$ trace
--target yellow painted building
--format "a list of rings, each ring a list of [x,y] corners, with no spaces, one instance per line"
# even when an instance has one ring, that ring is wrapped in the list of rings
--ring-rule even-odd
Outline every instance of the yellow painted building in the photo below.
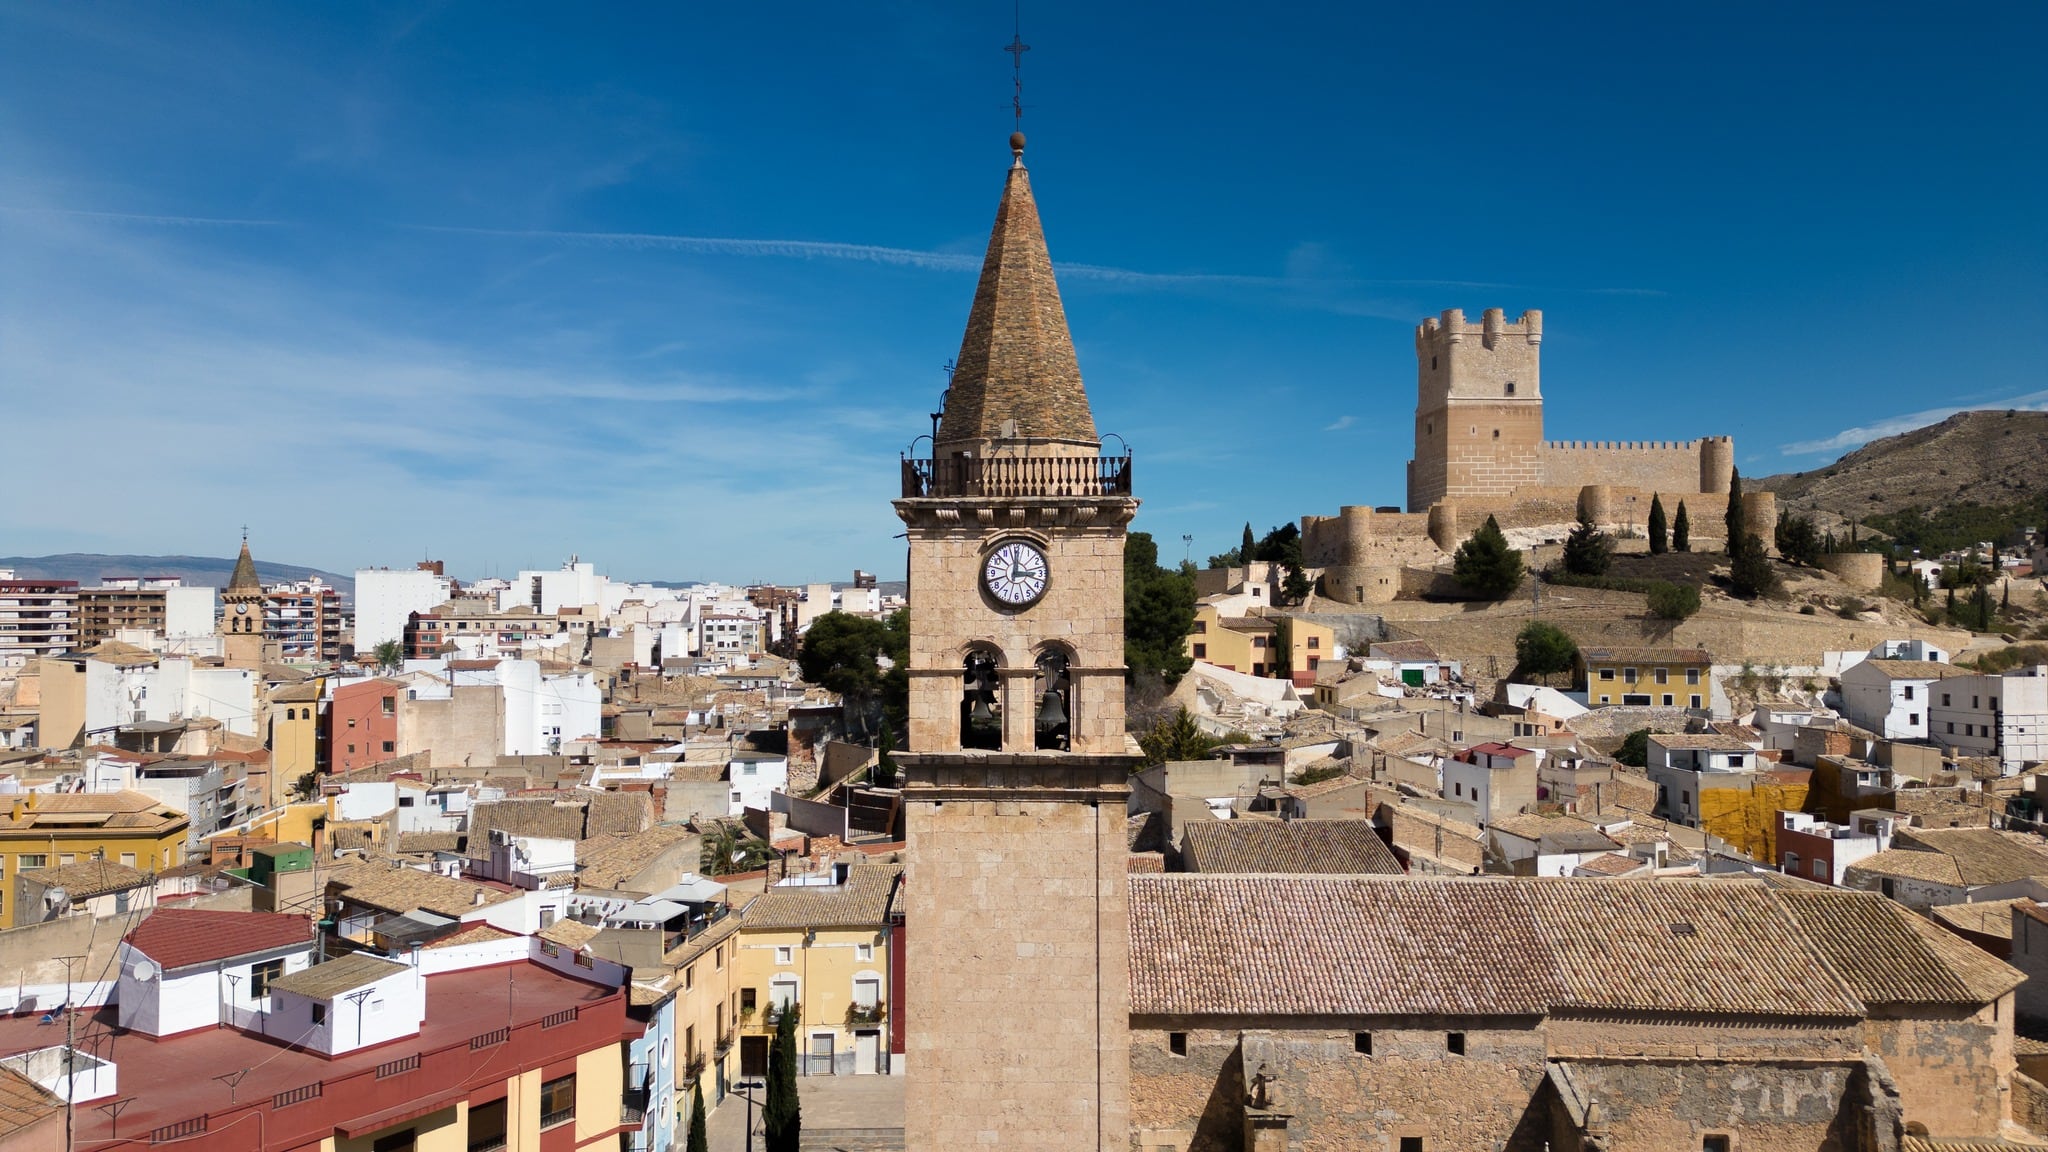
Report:
[[[779,1013],[793,1004],[799,1008],[798,1043],[802,1074],[881,1074],[890,1070],[890,918],[903,870],[895,865],[853,864],[827,876],[842,882],[830,884],[788,884],[773,886],[744,910],[737,936],[737,980],[742,1075],[765,1072],[768,1047]]]
[[[9,797],[8,817],[0,822],[0,864],[4,864],[6,885],[0,885],[0,891],[11,889],[13,881],[24,871],[97,859],[133,867],[149,874],[180,864],[189,823],[186,815],[141,792],[124,791],[108,793],[53,794],[27,793]],[[14,927],[16,908],[0,904],[0,928]]]
[[[267,745],[271,754],[270,789],[272,794],[265,799],[265,807],[274,807],[289,798],[296,783],[303,777],[318,771],[320,722],[319,715],[323,681],[317,678],[299,684],[281,688],[271,694],[267,708]]]
[[[1705,709],[1712,707],[1712,656],[1701,648],[1581,648],[1590,706],[1651,706]]]
[[[1272,663],[1272,646],[1277,629],[1273,622],[1257,616],[1226,616],[1221,614],[1217,604],[1205,601],[1197,603],[1194,627],[1187,640],[1187,652],[1193,658],[1228,670],[1260,676],[1267,675]]]

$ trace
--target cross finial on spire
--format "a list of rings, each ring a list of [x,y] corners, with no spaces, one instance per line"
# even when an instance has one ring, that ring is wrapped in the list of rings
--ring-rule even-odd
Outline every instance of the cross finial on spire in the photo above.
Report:
[[[1021,40],[1021,0],[1012,8],[1015,25],[1012,42],[1003,49],[1013,56],[1013,112],[1016,133],[1013,137],[1013,151],[1021,154],[1021,120],[1024,107],[1022,100],[1021,65],[1022,55],[1031,48]]]

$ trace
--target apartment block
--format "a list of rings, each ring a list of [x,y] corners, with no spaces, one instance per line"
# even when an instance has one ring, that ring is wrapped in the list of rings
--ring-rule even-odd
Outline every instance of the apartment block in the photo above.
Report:
[[[78,585],[77,581],[16,579],[11,569],[0,569],[0,666],[20,666],[33,658],[67,652],[80,645],[77,615]]]

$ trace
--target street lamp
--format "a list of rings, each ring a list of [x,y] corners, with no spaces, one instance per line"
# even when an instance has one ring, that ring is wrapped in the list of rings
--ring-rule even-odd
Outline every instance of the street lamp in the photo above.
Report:
[[[734,1091],[748,1101],[748,1106],[746,1126],[745,1132],[747,1152],[753,1152],[754,1114],[756,1099],[750,1092],[765,1089],[765,1082],[758,1080],[743,1079],[734,1085]]]

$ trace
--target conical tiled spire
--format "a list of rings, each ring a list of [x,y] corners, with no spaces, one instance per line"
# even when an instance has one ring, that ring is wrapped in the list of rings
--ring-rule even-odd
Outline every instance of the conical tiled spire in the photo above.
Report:
[[[228,591],[242,591],[261,592],[261,586],[247,540],[246,535],[242,542],[240,553],[227,588]]]
[[[1015,421],[1014,437],[1098,443],[1096,433],[1026,170],[1021,159],[1023,140],[1020,133],[1011,140],[1017,159],[1009,171],[937,436],[938,443],[1009,438],[1003,434],[1006,421]]]

